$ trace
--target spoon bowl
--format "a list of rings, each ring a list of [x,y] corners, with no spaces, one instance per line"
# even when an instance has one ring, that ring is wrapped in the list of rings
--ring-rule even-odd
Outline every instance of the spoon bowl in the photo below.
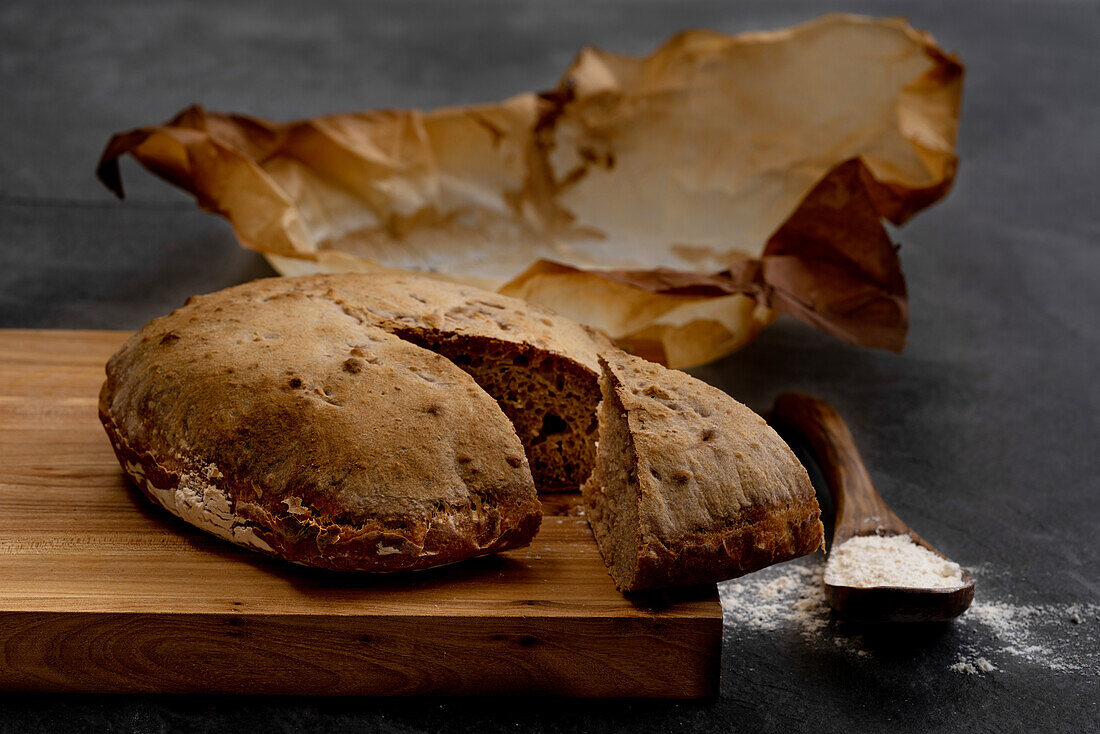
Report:
[[[823,581],[824,594],[829,604],[840,616],[852,621],[875,622],[932,622],[949,620],[960,615],[968,609],[974,599],[974,579],[963,569],[962,581],[958,586],[947,588],[930,588],[895,586],[860,587],[830,584]],[[945,556],[914,533],[906,533],[917,544],[947,560]],[[892,536],[898,533],[885,533]],[[837,542],[834,535],[834,548]]]
[[[803,439],[822,471],[837,511],[831,548],[837,547],[853,537],[874,535],[885,536],[908,535],[916,544],[946,560],[950,560],[908,527],[890,508],[874,487],[848,428],[837,412],[827,403],[811,396],[789,393],[777,397],[769,420],[782,435]],[[963,570],[961,585],[949,588],[933,588],[890,586],[856,587],[823,583],[826,598],[836,614],[850,620],[867,622],[942,621],[957,617],[968,609],[974,598],[974,579]]]

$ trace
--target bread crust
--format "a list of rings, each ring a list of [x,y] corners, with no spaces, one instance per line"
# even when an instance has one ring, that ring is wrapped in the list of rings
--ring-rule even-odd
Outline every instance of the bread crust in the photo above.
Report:
[[[294,562],[338,570],[392,571],[428,568],[529,543],[541,523],[540,507],[522,445],[496,403],[464,372],[440,356],[402,340],[320,293],[254,287],[228,290],[190,300],[186,306],[140,329],[109,361],[98,414],[125,471],[151,500],[191,523],[238,544]]]
[[[614,346],[605,335],[534,304],[460,284],[405,275],[381,274],[327,274],[258,280],[229,289],[245,297],[270,299],[295,294],[330,300],[352,316],[392,334],[453,359],[479,381],[478,368],[458,361],[463,351],[486,359],[491,355],[512,355],[528,363],[550,364],[563,383],[544,382],[535,395],[514,392],[514,385],[503,391],[481,382],[514,422],[527,449],[539,491],[575,491],[591,471],[595,452],[596,426],[591,416],[599,399],[599,353]],[[574,418],[559,429],[565,436],[545,436],[537,429],[543,417],[555,422],[571,410]],[[536,371],[521,367],[526,377],[536,377]],[[510,356],[497,365],[507,370]],[[584,418],[575,415],[578,401]],[[212,296],[197,296],[198,301]]]
[[[214,294],[193,297],[196,302],[232,292],[242,297],[267,298],[293,293],[328,299],[349,313],[388,332],[404,337],[476,338],[510,344],[526,349],[535,349],[562,357],[597,380],[600,372],[598,357],[602,351],[613,348],[613,343],[601,332],[563,317],[543,307],[496,293],[451,282],[399,274],[373,273],[369,274],[327,274],[259,279]]]
[[[600,355],[604,376],[623,408],[636,463],[632,468],[638,503],[637,555],[630,573],[612,572],[623,591],[714,582],[735,577],[813,552],[822,546],[823,530],[818,503],[806,470],[779,436],[759,416],[727,394],[680,371],[668,369],[615,350]]]

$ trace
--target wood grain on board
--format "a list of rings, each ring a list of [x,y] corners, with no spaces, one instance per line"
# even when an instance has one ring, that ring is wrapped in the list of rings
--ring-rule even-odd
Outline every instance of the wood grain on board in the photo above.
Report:
[[[0,330],[0,689],[42,691],[191,692],[370,695],[528,693],[574,696],[701,697],[716,693],[721,645],[721,611],[715,586],[672,595],[626,598],[613,587],[573,495],[547,497],[542,530],[528,548],[432,571],[390,576],[332,573],[290,565],[223,542],[154,507],[126,482],[95,414],[105,361],[128,335],[122,332]]]

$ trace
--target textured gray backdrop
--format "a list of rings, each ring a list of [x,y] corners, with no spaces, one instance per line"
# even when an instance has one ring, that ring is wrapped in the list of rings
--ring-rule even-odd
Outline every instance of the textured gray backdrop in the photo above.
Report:
[[[856,350],[790,320],[781,321],[746,350],[695,372],[761,411],[784,389],[808,391],[832,401],[847,418],[880,489],[902,517],[960,562],[981,568],[978,597],[1044,605],[1092,604],[1079,624],[1047,624],[1044,643],[1078,656],[1085,669],[1066,674],[1002,654],[995,674],[963,677],[946,669],[975,637],[957,626],[867,636],[875,648],[872,660],[806,646],[795,632],[727,634],[721,698],[699,703],[472,700],[336,700],[6,696],[0,699],[0,731],[235,730],[293,731],[337,727],[386,732],[509,730],[520,731],[939,730],[1097,730],[1098,491],[1100,258],[1097,171],[1100,119],[1100,6],[1095,2],[855,2],[840,6],[800,2],[413,2],[405,3],[149,2],[40,3],[6,0],[0,16],[0,327],[133,328],[200,293],[272,272],[257,255],[239,249],[223,220],[198,212],[186,196],[126,163],[127,202],[116,202],[92,177],[94,162],[110,132],[162,120],[190,103],[282,119],[353,109],[470,103],[551,86],[581,45],[591,43],[624,52],[645,52],[676,30],[697,25],[730,31],[781,27],[836,9],[909,17],[967,63],[958,182],[950,197],[897,232],[912,298],[911,344],[902,356]]]

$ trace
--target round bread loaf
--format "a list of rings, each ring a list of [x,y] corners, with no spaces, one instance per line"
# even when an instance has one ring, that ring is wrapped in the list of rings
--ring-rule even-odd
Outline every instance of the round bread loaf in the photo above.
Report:
[[[150,499],[189,522],[233,542],[303,564],[341,570],[389,571],[421,569],[528,544],[539,528],[541,513],[525,451],[506,415],[468,374],[445,358],[388,332],[340,299],[325,294],[329,284],[275,279],[190,299],[184,307],[143,327],[110,359],[99,403],[100,417],[123,468]]]

